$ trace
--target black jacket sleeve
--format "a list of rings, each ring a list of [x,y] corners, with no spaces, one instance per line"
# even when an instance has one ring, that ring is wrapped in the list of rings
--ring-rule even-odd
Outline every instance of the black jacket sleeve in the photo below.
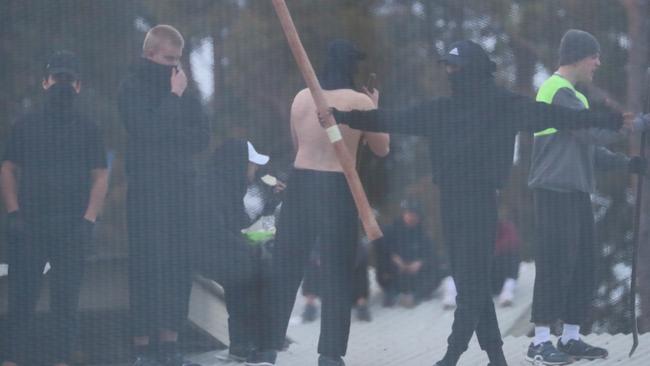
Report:
[[[614,112],[604,111],[575,110],[561,106],[534,101],[526,97],[517,95],[513,95],[507,104],[510,108],[509,119],[515,129],[519,130],[536,132],[550,128],[565,129],[574,129],[594,127],[613,130],[617,130],[621,128],[623,122],[622,115]]]
[[[422,136],[431,136],[446,119],[451,115],[453,110],[452,103],[448,98],[441,98],[408,108],[394,110],[381,108],[368,111],[363,111],[355,110],[348,112],[343,112],[333,109],[334,116],[338,123],[346,124],[355,129],[373,132],[383,132]]]
[[[207,144],[208,140],[207,125],[199,110],[194,110],[200,107],[200,103],[183,99],[190,96],[179,97],[170,92],[163,96],[158,106],[152,106],[149,97],[144,93],[148,92],[128,81],[123,85],[118,101],[121,118],[130,137],[147,146],[159,146],[163,147],[172,145],[185,151],[196,152],[201,151]]]
[[[87,132],[86,131],[85,146],[86,162],[88,170],[101,169],[107,169],[107,164],[106,149],[98,127],[93,123],[87,120],[86,124]]]
[[[25,156],[25,148],[26,144],[25,131],[25,123],[21,118],[12,126],[9,138],[6,143],[4,154],[2,158],[3,161],[10,161],[16,164],[20,165],[24,164]]]

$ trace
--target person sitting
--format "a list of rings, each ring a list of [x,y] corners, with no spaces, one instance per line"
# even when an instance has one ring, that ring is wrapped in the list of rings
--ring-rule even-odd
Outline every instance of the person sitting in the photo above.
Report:
[[[385,294],[383,305],[389,307],[394,305],[399,295],[403,295],[401,299],[402,306],[413,307],[420,301],[430,296],[437,283],[436,267],[432,261],[433,243],[427,236],[421,224],[422,212],[417,203],[405,201],[402,204],[400,217],[389,227],[385,231],[385,236],[377,242],[377,251],[378,281]]]

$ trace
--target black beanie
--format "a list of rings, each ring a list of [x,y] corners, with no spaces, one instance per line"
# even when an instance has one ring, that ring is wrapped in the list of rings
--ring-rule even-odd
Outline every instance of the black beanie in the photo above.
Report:
[[[571,29],[565,33],[560,42],[559,55],[559,64],[560,66],[573,64],[587,57],[595,55],[600,53],[600,44],[594,36],[587,32],[575,29]]]

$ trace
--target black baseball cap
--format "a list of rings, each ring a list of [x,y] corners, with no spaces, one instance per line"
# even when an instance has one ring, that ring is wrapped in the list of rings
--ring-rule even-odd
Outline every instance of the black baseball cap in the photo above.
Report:
[[[469,40],[464,40],[455,42],[450,46],[448,51],[438,60],[442,63],[468,68],[470,67],[487,71],[491,73],[496,70],[496,65],[489,57],[486,51],[478,44]]]
[[[53,53],[48,59],[45,69],[45,76],[60,74],[67,74],[73,76],[76,80],[80,79],[81,73],[80,60],[72,51],[61,50]]]

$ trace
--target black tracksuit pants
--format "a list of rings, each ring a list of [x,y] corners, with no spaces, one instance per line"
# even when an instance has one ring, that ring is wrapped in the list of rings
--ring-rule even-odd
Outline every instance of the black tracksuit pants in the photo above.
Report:
[[[9,343],[7,359],[22,365],[34,364],[33,356],[40,358],[45,353],[47,362],[67,362],[78,338],[79,327],[78,322],[79,295],[84,269],[85,243],[81,243],[75,235],[76,228],[81,222],[81,218],[48,223],[28,221],[26,235],[21,238],[10,238],[9,243],[8,300],[8,337]],[[51,326],[48,332],[48,344],[44,346],[34,344],[33,323],[36,305],[40,294],[44,267],[48,261],[52,267],[47,275],[50,292],[50,310]]]
[[[538,324],[552,324],[561,319],[566,323],[580,325],[586,320],[595,294],[595,282],[596,248],[594,244],[594,220],[589,193],[578,192],[564,193],[541,189],[534,189],[535,226],[536,234],[535,249],[536,271],[531,322]]]
[[[191,285],[191,269],[188,249],[190,212],[189,207],[193,201],[189,184],[170,184],[162,189],[160,181],[130,179],[127,196],[127,216],[129,247],[129,289],[133,336],[137,337],[157,335],[160,330],[179,331],[187,318]]]
[[[352,197],[343,174],[339,173],[294,169],[287,185],[286,197],[280,216],[277,236],[273,251],[271,285],[264,288],[262,299],[267,299],[268,306],[263,308],[265,312],[257,345],[261,350],[280,349],[283,345],[292,309],[312,247],[318,238],[320,245],[321,278],[320,285],[322,305],[321,328],[318,349],[318,353],[330,356],[343,356],[346,352],[349,333],[354,282],[352,281],[357,250],[358,216]]]
[[[465,351],[474,332],[476,333],[480,346],[483,350],[499,348],[503,345],[491,292],[490,276],[496,236],[497,210],[495,189],[472,186],[454,185],[440,185],[443,232],[450,258],[452,274],[457,288],[456,307],[451,334],[448,339],[448,352],[452,354],[460,354]]]
[[[499,254],[494,256],[491,276],[492,282],[492,293],[496,295],[500,294],[506,279],[518,279],[519,273],[519,268],[521,261],[520,256],[518,251],[513,251],[511,252]]]
[[[258,331],[259,319],[259,309],[263,306],[268,306],[265,302],[260,299],[260,294],[262,283],[260,279],[256,279],[236,284],[224,284],[225,298],[226,305],[229,317],[228,322],[230,349],[238,351],[250,349],[254,345],[254,339]]]

